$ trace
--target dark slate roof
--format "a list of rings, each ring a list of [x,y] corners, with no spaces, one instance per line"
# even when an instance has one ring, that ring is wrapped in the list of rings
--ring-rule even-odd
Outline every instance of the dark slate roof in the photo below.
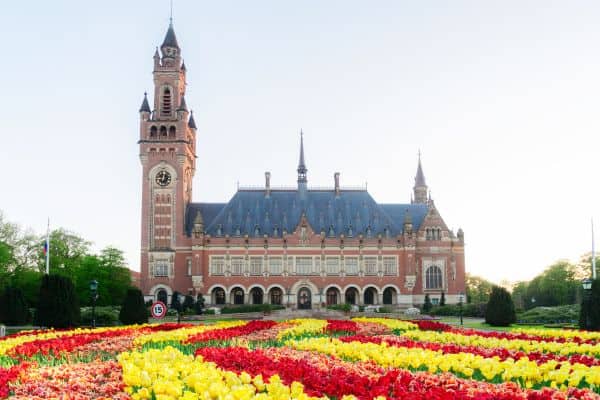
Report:
[[[185,227],[187,233],[189,237],[193,230],[194,221],[196,216],[197,212],[200,211],[204,221],[205,227],[209,225],[213,221],[217,215],[226,205],[226,203],[190,203],[187,208],[186,213]]]
[[[180,106],[179,106],[178,110],[187,111],[187,107],[186,103],[185,98],[184,96],[181,96]]]
[[[172,24],[170,24],[164,40],[161,46],[161,48],[166,47],[173,47],[179,49],[179,47],[174,30]]]
[[[265,235],[280,237],[284,229],[289,233],[293,232],[304,213],[310,225],[317,232],[323,230],[328,237],[338,237],[342,234],[348,237],[362,233],[366,237],[375,237],[379,234],[392,237],[402,233],[404,217],[407,210],[411,216],[414,230],[418,230],[427,212],[427,204],[377,204],[368,192],[356,190],[342,190],[338,197],[333,190],[308,190],[302,198],[296,190],[272,190],[269,197],[265,197],[265,192],[261,190],[239,190],[227,204],[195,203],[189,205],[186,220],[187,233],[191,234],[196,211],[200,210],[204,219],[205,231],[213,236],[235,236],[248,234],[253,237]]]
[[[147,93],[144,93],[144,99],[140,108],[139,112],[151,112],[151,111],[147,98]]]

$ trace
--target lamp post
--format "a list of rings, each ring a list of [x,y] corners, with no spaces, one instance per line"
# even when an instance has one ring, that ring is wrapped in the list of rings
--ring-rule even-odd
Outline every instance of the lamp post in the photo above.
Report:
[[[459,309],[460,325],[463,326],[463,306],[464,296],[463,292],[460,292],[459,295]]]
[[[92,327],[94,328],[96,327],[95,312],[95,308],[96,302],[98,298],[98,282],[97,280],[93,280],[91,281],[90,282],[90,289],[92,304]]]
[[[582,281],[582,285],[584,290],[585,315],[585,330],[591,330],[591,323],[590,314],[591,304],[591,299],[592,279],[587,278]]]

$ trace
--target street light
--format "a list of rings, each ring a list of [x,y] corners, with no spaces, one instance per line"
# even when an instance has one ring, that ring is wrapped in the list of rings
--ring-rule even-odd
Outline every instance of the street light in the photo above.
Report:
[[[92,327],[94,328],[96,327],[95,312],[95,308],[96,302],[98,298],[98,281],[96,280],[91,280],[89,286],[90,284],[90,289],[92,304]]]
[[[587,278],[582,281],[582,285],[584,290],[585,315],[585,330],[591,330],[590,310],[591,308],[591,299],[592,279]]]
[[[459,308],[460,324],[462,327],[463,323],[463,306],[464,296],[463,292],[460,292],[459,295]]]

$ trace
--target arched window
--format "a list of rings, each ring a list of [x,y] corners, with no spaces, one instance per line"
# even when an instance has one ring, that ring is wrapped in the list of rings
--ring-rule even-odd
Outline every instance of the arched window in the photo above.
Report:
[[[171,116],[172,102],[171,92],[169,88],[165,88],[163,92],[162,101],[161,115],[164,116]]]
[[[167,137],[167,128],[165,126],[161,126],[160,129],[160,137]]]
[[[367,288],[364,292],[364,303],[365,305],[369,305],[376,304],[376,298],[377,294],[374,288],[370,287],[371,288]]]
[[[334,288],[329,288],[326,293],[326,297],[327,305],[334,305],[338,303],[338,290]]]
[[[395,302],[394,300],[396,296],[396,290],[393,288],[389,287],[384,290],[383,295],[383,304],[389,305],[390,304],[394,304]]]
[[[150,129],[150,137],[152,138],[156,138],[158,133],[158,130],[156,126],[152,126]]]
[[[221,288],[215,288],[213,291],[215,304],[220,305],[226,304],[225,303],[225,291]]]
[[[440,267],[436,266],[430,266],[426,271],[425,275],[426,281],[426,289],[441,289],[443,284],[442,277],[442,272]]]
[[[277,288],[273,288],[271,291],[271,304],[279,305],[282,304],[282,293],[281,289]]]
[[[176,127],[174,126],[170,126],[169,128],[169,132],[168,134],[169,138],[175,138],[176,136]]]
[[[250,292],[251,297],[252,301],[252,304],[262,304],[263,302],[263,292],[260,288],[254,287]]]

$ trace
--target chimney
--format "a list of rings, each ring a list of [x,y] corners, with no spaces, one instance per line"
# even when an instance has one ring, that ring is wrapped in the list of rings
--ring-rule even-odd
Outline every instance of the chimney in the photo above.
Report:
[[[340,174],[341,173],[337,172],[335,173],[334,173],[335,191],[336,198],[340,196],[340,181],[339,183]]]
[[[265,197],[270,197],[271,190],[270,181],[271,175],[269,171],[265,172]]]

